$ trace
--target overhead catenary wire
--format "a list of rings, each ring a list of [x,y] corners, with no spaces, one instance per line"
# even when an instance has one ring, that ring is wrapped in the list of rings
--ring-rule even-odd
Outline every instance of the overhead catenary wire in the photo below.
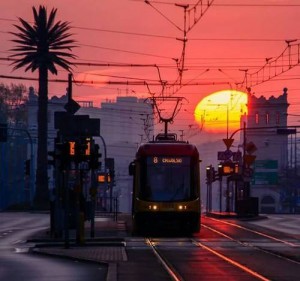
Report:
[[[147,34],[139,34],[132,32],[133,33],[129,32],[130,33],[125,32],[124,35],[137,36],[147,36]],[[101,29],[97,31],[103,32],[114,32],[116,31],[110,30],[101,30]],[[174,37],[170,36],[165,36],[167,40],[168,39],[174,40]],[[124,81],[124,83],[118,85],[128,85],[130,84],[126,82],[128,81]],[[15,21],[17,20],[13,20],[1,18],[0,20],[6,20]],[[230,40],[232,39],[220,38],[218,39],[221,40]],[[240,39],[234,39],[234,38],[231,40],[247,40],[242,38]],[[158,3],[160,1],[151,1],[151,3],[155,3],[156,2]],[[261,39],[253,39],[247,39],[249,40],[263,40]],[[96,84],[92,81],[91,80],[91,85],[94,84]],[[198,39],[201,40],[201,38],[195,38],[196,41]],[[154,34],[149,34],[149,38],[150,37]],[[175,0],[173,4],[172,2],[172,5],[176,4]],[[219,6],[214,3],[213,6]],[[276,39],[275,40],[279,41],[282,39]],[[189,38],[189,40],[193,40],[193,38]],[[190,70],[192,67],[193,66],[189,66]],[[291,6],[289,5],[282,5],[285,6]],[[208,37],[207,40],[210,40]],[[254,66],[252,67],[256,67],[258,66]],[[111,84],[109,85],[113,85],[115,84]],[[206,1],[202,1],[205,2],[206,4]],[[170,56],[169,58],[166,59],[170,59]],[[116,49],[117,51],[119,50],[117,49]],[[160,68],[162,67],[160,66],[159,66]],[[246,67],[249,68],[249,66]],[[73,27],[76,28],[78,27]],[[267,40],[269,39],[264,39]],[[113,82],[115,81],[110,81]],[[193,85],[195,84],[190,84]],[[192,5],[191,3],[190,5]],[[96,31],[98,30],[94,30]],[[120,32],[122,32],[121,30]],[[225,65],[224,67],[226,67]],[[237,67],[239,67],[238,65]],[[134,79],[133,77],[132,79]],[[297,77],[296,79],[298,79]],[[141,80],[143,80],[142,78]],[[135,86],[134,84],[133,86]],[[137,86],[139,86],[138,84]]]

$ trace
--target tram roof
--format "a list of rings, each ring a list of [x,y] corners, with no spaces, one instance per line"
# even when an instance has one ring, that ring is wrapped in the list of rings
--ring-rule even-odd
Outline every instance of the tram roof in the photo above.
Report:
[[[154,141],[148,143],[142,144],[139,148],[137,152],[137,156],[142,155],[185,155],[189,156],[193,155],[198,154],[198,151],[195,145],[187,143],[188,142],[178,141],[169,142],[165,141]]]

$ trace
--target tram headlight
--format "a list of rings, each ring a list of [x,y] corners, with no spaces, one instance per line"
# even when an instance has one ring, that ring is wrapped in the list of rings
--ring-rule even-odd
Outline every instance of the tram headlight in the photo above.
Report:
[[[149,210],[153,210],[154,211],[158,210],[158,206],[156,205],[149,205]]]
[[[186,210],[187,208],[187,206],[185,205],[179,205],[178,208],[180,210]]]

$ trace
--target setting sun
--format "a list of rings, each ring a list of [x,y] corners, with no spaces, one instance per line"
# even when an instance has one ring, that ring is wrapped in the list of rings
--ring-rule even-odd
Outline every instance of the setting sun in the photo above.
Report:
[[[235,130],[239,128],[240,124],[240,117],[246,113],[247,113],[247,94],[243,92],[234,90],[221,90],[223,91],[216,92],[207,96],[198,103],[194,111],[194,116],[197,123],[206,131],[219,133],[222,132]]]

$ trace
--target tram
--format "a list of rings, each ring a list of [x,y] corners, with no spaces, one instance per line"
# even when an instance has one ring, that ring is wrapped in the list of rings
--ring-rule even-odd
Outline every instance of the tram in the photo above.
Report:
[[[200,202],[200,185],[199,154],[197,148],[193,145],[183,141],[178,141],[175,134],[162,134],[157,136],[155,140],[141,145],[137,151],[135,160],[129,165],[129,174],[134,176],[133,181],[132,204],[132,210],[133,232],[138,233],[146,230],[169,229],[175,229],[190,233],[199,232],[200,228],[201,203]]]

